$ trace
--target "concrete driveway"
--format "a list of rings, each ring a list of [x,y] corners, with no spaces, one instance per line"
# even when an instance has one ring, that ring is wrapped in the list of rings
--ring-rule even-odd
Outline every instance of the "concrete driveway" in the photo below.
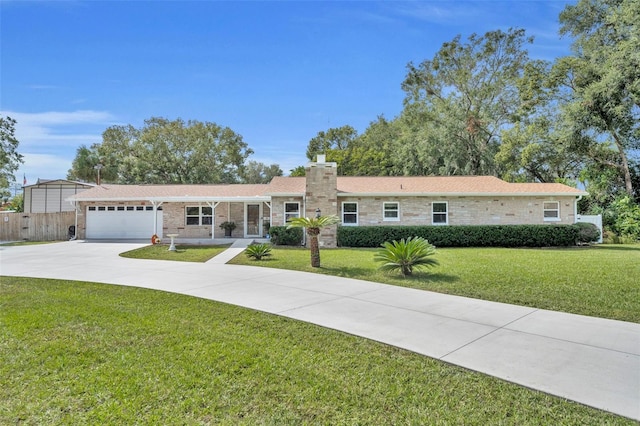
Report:
[[[117,256],[121,252],[144,246],[147,242],[131,243],[73,241],[53,244],[9,247],[0,246],[0,275],[78,280],[141,287],[189,295],[251,308],[320,325],[396,346],[640,421],[640,324],[595,318],[466,298],[324,275],[265,268],[223,264],[225,260],[240,252],[243,248],[231,249],[205,264],[127,259]]]

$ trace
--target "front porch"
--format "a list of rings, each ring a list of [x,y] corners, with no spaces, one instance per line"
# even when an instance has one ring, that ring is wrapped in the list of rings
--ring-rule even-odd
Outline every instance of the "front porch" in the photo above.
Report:
[[[223,244],[231,239],[258,239],[267,237],[271,222],[271,203],[263,200],[255,201],[231,202],[227,201],[195,203],[163,203],[163,217],[162,235],[165,239],[168,234],[179,234],[177,242],[183,239],[189,240],[190,244],[199,244],[199,240],[206,244],[210,244],[214,241],[221,240]],[[232,223],[234,228],[230,231],[221,227],[222,224]]]

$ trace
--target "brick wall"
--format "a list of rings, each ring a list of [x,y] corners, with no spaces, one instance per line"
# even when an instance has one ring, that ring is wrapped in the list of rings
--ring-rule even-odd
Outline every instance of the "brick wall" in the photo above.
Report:
[[[316,214],[316,209],[320,208],[322,216],[337,215],[339,211],[337,196],[337,163],[311,163],[305,168],[306,176],[306,189],[305,193],[306,203],[304,217],[314,217]],[[319,243],[321,247],[336,247],[337,243],[337,226],[332,226],[322,229],[319,238]]]
[[[299,203],[300,209],[300,215],[304,217],[304,205],[302,197],[273,197],[271,204],[272,211],[271,218],[271,224],[274,226],[282,226],[286,225],[285,220],[284,208],[285,202]]]
[[[543,201],[558,201],[560,205],[560,220],[551,223],[571,224],[575,223],[575,196],[566,197],[412,197],[408,198],[398,197],[339,197],[339,208],[341,212],[343,202],[358,202],[358,226],[395,225],[432,225],[432,202],[448,202],[448,225],[517,224],[542,224],[551,222],[544,221],[543,212]],[[400,221],[383,221],[383,202],[399,202],[400,210]]]

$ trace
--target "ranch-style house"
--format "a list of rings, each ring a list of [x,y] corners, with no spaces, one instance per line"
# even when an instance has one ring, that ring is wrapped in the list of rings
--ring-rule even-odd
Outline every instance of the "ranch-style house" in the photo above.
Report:
[[[306,165],[306,177],[276,177],[268,184],[174,185],[119,185],[105,184],[92,187],[67,198],[75,206],[77,237],[81,239],[150,239],[152,235],[178,234],[181,239],[204,239],[223,238],[226,231],[218,226],[224,222],[234,222],[236,226],[232,236],[236,238],[264,238],[270,226],[285,225],[289,219],[302,216],[311,217],[317,214],[339,216],[342,226],[398,225],[433,225],[437,226],[499,224],[572,224],[576,222],[577,202],[587,192],[558,183],[509,183],[492,176],[403,177],[337,177],[337,165],[319,156],[318,161]],[[321,235],[321,244],[328,247],[335,246],[335,227],[325,230]]]

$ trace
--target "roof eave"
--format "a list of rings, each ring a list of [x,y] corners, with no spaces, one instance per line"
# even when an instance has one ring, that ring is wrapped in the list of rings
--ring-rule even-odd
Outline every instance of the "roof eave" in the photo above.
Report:
[[[235,202],[270,201],[271,197],[267,196],[241,196],[213,197],[209,196],[205,197],[189,196],[174,196],[170,197],[96,197],[92,197],[88,198],[84,197],[80,198],[70,197],[65,199],[65,201],[74,202],[72,201],[81,202],[134,202],[138,201],[153,202],[225,202]]]
[[[271,197],[302,197],[305,195],[304,192],[292,192],[288,193],[267,193],[266,195],[270,196]]]
[[[505,196],[512,197],[535,196],[580,196],[587,195],[587,192],[527,192],[529,193],[519,192],[510,193],[504,192],[409,192],[371,192],[363,193],[338,191],[338,196],[367,197],[415,197],[419,196],[426,197],[488,197]]]

